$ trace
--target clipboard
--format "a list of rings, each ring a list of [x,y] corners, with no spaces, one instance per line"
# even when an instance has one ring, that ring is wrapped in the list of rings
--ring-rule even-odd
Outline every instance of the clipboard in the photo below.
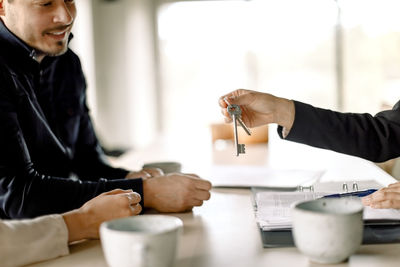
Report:
[[[400,220],[375,220],[364,223],[363,239],[362,244],[377,244],[400,243]],[[283,247],[293,247],[294,243],[291,228],[285,227],[287,228],[264,230],[258,223],[258,227],[260,231],[262,243],[264,248]],[[307,190],[315,190],[316,187],[319,192],[322,189],[329,192],[341,192],[348,191],[348,186],[344,186],[345,183],[341,182],[330,182],[328,183],[319,183],[307,188],[299,188],[300,191]],[[379,188],[383,187],[375,181],[363,181],[361,182],[351,182],[351,189],[356,190],[364,190],[372,187]],[[257,193],[266,191],[271,192],[276,192],[276,190],[267,190],[264,188],[259,188],[253,187],[252,190],[253,198],[252,198],[254,210],[257,211],[257,205],[255,199]]]

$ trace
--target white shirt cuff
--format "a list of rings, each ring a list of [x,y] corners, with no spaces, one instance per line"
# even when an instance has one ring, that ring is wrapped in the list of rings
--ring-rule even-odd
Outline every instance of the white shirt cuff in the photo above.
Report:
[[[291,130],[288,130],[284,127],[282,127],[282,137],[285,138],[287,137],[290,131]]]

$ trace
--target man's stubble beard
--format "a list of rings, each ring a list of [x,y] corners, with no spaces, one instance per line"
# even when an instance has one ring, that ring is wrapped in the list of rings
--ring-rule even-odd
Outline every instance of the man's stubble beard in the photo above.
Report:
[[[62,49],[57,51],[44,51],[40,49],[35,49],[36,53],[39,54],[51,57],[55,57],[60,56],[66,53],[68,49],[68,45],[63,42],[64,41],[60,41],[55,44],[60,45],[58,46],[62,47]]]
[[[68,45],[63,43],[62,41],[61,41],[56,43],[58,44],[56,45],[63,46],[62,50],[58,52],[52,53],[51,52],[46,54],[51,57],[60,56],[66,53],[68,49]]]

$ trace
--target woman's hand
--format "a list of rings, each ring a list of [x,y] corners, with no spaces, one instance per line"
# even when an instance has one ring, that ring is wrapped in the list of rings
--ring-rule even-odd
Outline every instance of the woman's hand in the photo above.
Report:
[[[222,114],[225,116],[225,122],[231,122],[232,120],[227,110],[228,103],[231,104],[236,104],[240,106],[243,114],[241,116],[244,123],[249,127],[255,127],[271,123],[276,123],[284,127],[289,131],[293,125],[295,109],[293,101],[268,94],[244,89],[239,89],[220,97],[219,102]]]
[[[369,206],[373,208],[389,208],[400,209],[400,182],[395,182],[397,183],[391,184],[387,187],[381,189],[372,194],[362,198],[362,201],[365,206]]]
[[[69,242],[85,239],[99,238],[99,228],[101,223],[110,220],[118,218],[131,216],[140,214],[142,208],[140,204],[141,197],[138,193],[128,190],[115,189],[111,191],[101,194],[85,203],[81,208],[62,214],[68,229],[69,235]]]

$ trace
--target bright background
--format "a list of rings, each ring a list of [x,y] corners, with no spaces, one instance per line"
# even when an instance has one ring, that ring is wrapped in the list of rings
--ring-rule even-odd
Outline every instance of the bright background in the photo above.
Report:
[[[400,2],[395,0],[349,0],[336,2],[332,0],[177,1],[147,0],[81,0],[77,1],[78,13],[72,47],[80,55],[88,81],[89,103],[99,137],[106,149],[136,149],[149,145],[162,136],[168,136],[175,140],[190,138],[194,141],[210,138],[209,124],[223,122],[217,102],[219,96],[238,88],[253,89],[307,102],[321,107],[343,111],[375,113],[396,103],[400,96]],[[339,6],[341,16],[338,22]]]

